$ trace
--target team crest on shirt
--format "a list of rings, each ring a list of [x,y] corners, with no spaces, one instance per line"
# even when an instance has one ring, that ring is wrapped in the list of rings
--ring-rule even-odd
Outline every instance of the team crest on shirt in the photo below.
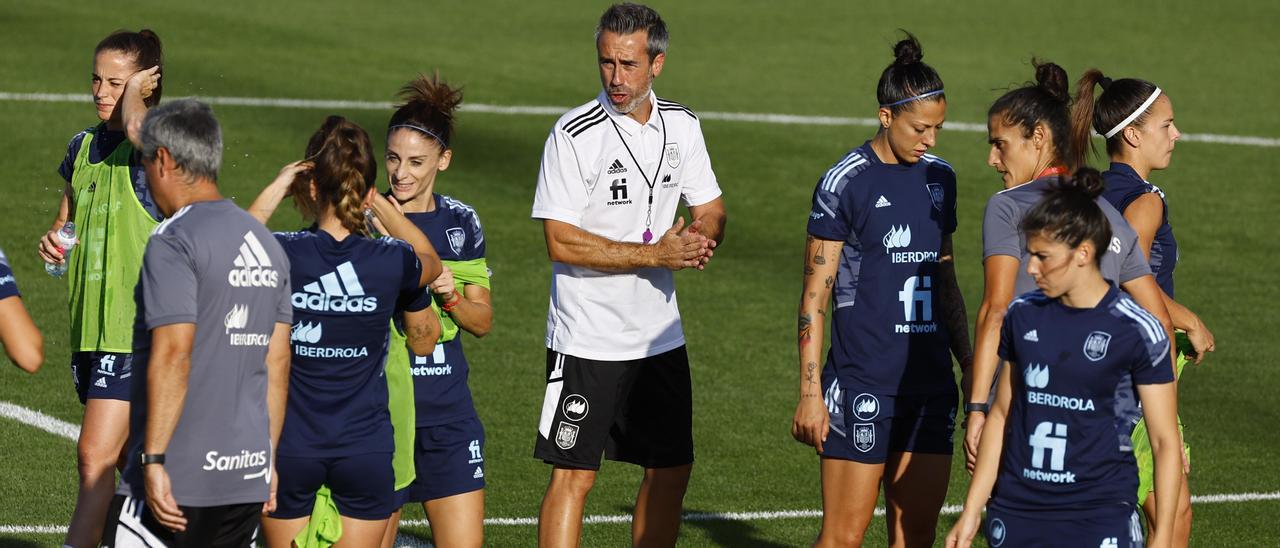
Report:
[[[943,185],[939,183],[927,183],[926,186],[934,208],[939,211],[943,211],[944,196],[945,198]]]
[[[673,169],[679,167],[681,160],[678,144],[674,143],[670,143],[666,145],[665,156],[668,166]]]
[[[875,447],[875,433],[874,424],[860,423],[854,425],[854,434],[853,436],[855,448],[862,452],[866,453]]]
[[[1083,347],[1083,351],[1088,360],[1096,362],[1102,360],[1106,355],[1111,338],[1110,334],[1099,331],[1095,331],[1090,333],[1085,342]]]
[[[447,230],[446,235],[450,247],[455,254],[461,254],[465,240],[465,232],[460,228],[455,227]]]
[[[574,447],[578,436],[579,428],[577,425],[562,421],[557,429],[555,441],[557,446],[563,450],[568,450]]]

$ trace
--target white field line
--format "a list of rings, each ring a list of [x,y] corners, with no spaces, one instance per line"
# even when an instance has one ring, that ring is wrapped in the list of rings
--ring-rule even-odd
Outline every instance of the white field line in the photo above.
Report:
[[[7,402],[0,401],[0,415],[73,441],[77,441],[80,433],[80,427],[34,410]]]
[[[237,97],[197,97],[212,105],[338,110],[391,110],[392,102],[343,100],[321,100],[278,98]],[[811,116],[765,113],[721,112],[698,112],[700,118],[709,120],[788,125],[852,126],[874,127],[879,125],[878,119],[828,116]],[[513,115],[559,116],[570,109],[565,107],[549,106],[511,106],[468,103],[461,105],[460,110],[466,112]],[[1264,147],[1280,147],[1280,138],[1210,134],[1182,134],[1181,141]],[[89,94],[32,93],[0,92],[0,101],[57,102],[90,102]],[[985,124],[962,122],[947,122],[945,127],[951,130],[980,133],[988,131]]]
[[[822,517],[822,510],[788,510],[784,511],[687,513],[682,518],[684,522],[712,521],[763,521],[789,519],[809,519]],[[1264,492],[1217,494],[1192,496],[1192,504],[1205,504],[1273,501],[1280,500],[1280,491]],[[0,525],[0,534],[64,534],[67,530],[66,526],[50,525]],[[612,514],[610,515],[589,515],[584,517],[584,524],[619,524],[631,522],[631,516],[624,514]],[[485,526],[532,526],[537,524],[537,517],[523,518],[485,518]],[[401,527],[426,527],[429,523],[425,520],[405,520],[401,522]],[[961,513],[962,507],[958,505],[943,506],[941,515],[955,515]],[[396,546],[414,542],[422,542],[402,534]],[[884,516],[884,508],[876,508],[875,516]]]

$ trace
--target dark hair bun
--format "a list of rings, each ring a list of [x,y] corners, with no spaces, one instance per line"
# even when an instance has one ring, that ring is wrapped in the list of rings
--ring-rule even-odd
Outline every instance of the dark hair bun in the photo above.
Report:
[[[1068,182],[1067,180],[1064,187],[1072,189],[1087,196],[1091,201],[1100,196],[1105,189],[1105,180],[1099,171],[1091,167],[1086,167],[1078,168]]]
[[[155,32],[150,29],[144,29],[139,30],[138,34],[142,37],[155,43],[157,47],[160,46],[161,42],[158,36]]]
[[[906,37],[895,44],[893,49],[895,58],[894,65],[900,66],[920,63],[923,58],[923,53],[921,45],[915,37],[908,32],[903,31]]]
[[[1110,87],[1113,81],[1110,77],[1102,76],[1100,73],[1098,81],[1099,86],[1105,91]]]
[[[1042,62],[1032,59],[1036,70],[1036,82],[1038,87],[1063,103],[1070,103],[1069,86],[1069,79],[1065,69],[1052,62]]]

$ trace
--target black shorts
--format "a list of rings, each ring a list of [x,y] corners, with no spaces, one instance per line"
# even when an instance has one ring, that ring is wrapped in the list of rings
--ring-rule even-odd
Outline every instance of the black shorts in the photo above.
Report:
[[[72,352],[71,369],[74,385],[81,403],[85,404],[90,399],[108,399],[130,401],[131,397],[130,393],[132,353],[93,352]]]
[[[610,460],[632,463],[647,468],[663,468],[691,464],[693,459],[691,379],[685,346],[661,354],[630,361],[597,361],[566,355],[547,349],[547,383],[534,456],[550,464],[572,468],[598,470],[602,453]]]
[[[209,507],[196,507],[178,506],[187,521],[186,530],[176,533],[166,528],[157,521],[143,499],[117,495],[112,500],[101,545],[107,548],[160,547],[211,547],[242,548],[253,545],[260,522],[262,503],[239,504]]]

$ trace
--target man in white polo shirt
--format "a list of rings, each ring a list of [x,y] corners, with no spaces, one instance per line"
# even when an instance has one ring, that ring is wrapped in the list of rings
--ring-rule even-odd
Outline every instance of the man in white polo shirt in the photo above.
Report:
[[[691,384],[672,271],[706,266],[724,230],[725,210],[696,115],[685,106],[655,97],[651,84],[662,70],[668,38],[665,24],[653,9],[635,4],[612,5],[601,18],[596,34],[603,91],[593,100],[568,112],[556,123],[546,143],[531,216],[543,220],[553,271],[547,337],[547,384],[534,455],[554,466],[540,514],[539,539],[542,546],[573,546],[579,542],[584,504],[602,458],[637,464],[645,469],[635,508],[632,534],[635,545],[671,546],[676,542],[684,494],[693,462]],[[673,220],[682,198],[693,221]]]

